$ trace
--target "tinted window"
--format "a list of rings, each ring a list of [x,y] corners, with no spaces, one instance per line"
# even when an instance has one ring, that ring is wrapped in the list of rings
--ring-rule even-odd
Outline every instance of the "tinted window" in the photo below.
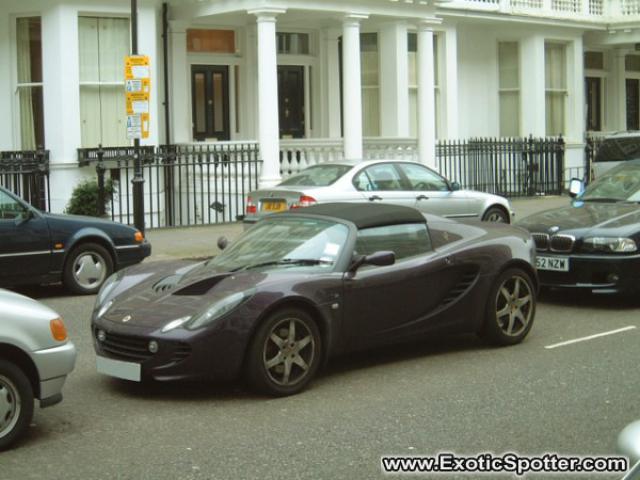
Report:
[[[358,191],[393,191],[404,190],[401,178],[394,166],[391,164],[376,164],[365,169],[356,176],[354,180],[354,185]]]
[[[292,176],[279,184],[282,185],[316,186],[329,186],[335,182],[353,167],[352,166],[346,165],[317,165],[306,169]]]
[[[439,175],[425,167],[413,164],[398,164],[407,177],[411,185],[411,189],[415,191],[448,191],[449,189],[447,182]]]
[[[0,220],[13,220],[17,218],[22,217],[26,212],[25,207],[20,203],[4,192],[0,191]]]
[[[403,224],[401,225],[396,225],[363,229],[358,232],[358,236],[356,242],[356,253],[366,255],[379,251],[393,251],[396,256],[396,260],[407,258],[426,253],[431,250],[431,244],[426,224]]]

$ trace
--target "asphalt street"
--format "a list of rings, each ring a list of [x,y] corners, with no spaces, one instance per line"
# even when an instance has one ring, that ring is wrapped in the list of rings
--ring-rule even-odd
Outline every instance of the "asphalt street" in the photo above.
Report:
[[[97,375],[88,321],[95,297],[70,297],[59,287],[21,289],[62,313],[79,352],[78,363],[65,388],[65,399],[59,406],[37,411],[26,439],[11,451],[0,454],[0,479],[367,479],[381,477],[380,456],[386,454],[425,455],[445,451],[467,454],[514,451],[519,453],[614,454],[616,434],[628,423],[640,417],[638,359],[640,299],[543,291],[532,332],[522,345],[506,348],[489,348],[474,336],[444,338],[335,359],[305,393],[276,400],[255,395],[239,384],[134,384]],[[632,326],[639,328],[548,349],[557,343]],[[155,232],[159,246],[163,234],[168,248],[173,244],[168,233]],[[622,475],[584,475],[571,478],[618,478]],[[173,255],[160,250],[155,259]],[[196,247],[185,256],[199,256]],[[440,476],[433,478],[475,478]]]

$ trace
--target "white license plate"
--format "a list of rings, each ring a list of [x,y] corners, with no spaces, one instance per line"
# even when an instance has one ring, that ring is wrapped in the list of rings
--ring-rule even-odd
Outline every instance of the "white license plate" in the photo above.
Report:
[[[553,257],[537,256],[536,261],[536,268],[539,270],[569,272],[569,257]]]
[[[123,361],[97,356],[97,372],[122,379],[139,382],[141,381],[141,365],[137,363]]]

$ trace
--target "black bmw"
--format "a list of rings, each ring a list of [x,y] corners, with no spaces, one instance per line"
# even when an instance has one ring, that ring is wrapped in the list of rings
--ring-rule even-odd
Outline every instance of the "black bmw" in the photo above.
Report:
[[[521,342],[531,329],[535,314],[537,279],[533,266],[534,244],[527,232],[514,226],[480,223],[467,225],[436,217],[426,218],[415,209],[394,205],[342,203],[321,205],[275,214],[260,221],[214,259],[199,263],[176,262],[147,264],[132,267],[111,277],[98,295],[91,323],[99,372],[128,380],[231,379],[243,374],[256,389],[274,395],[288,395],[302,390],[328,358],[343,352],[423,337],[440,332],[474,332],[501,346]]]
[[[43,284],[63,281],[66,287],[74,293],[85,294],[96,293],[112,272],[141,261],[151,253],[151,246],[135,228],[109,221],[90,217],[50,214],[39,211],[8,191],[0,187],[0,287],[28,284]]]
[[[537,246],[537,266],[541,285],[551,287],[579,288],[602,293],[637,292],[640,288],[640,161],[629,161],[603,174],[583,192],[578,194],[571,204],[561,208],[545,211],[523,219],[517,224],[531,231]]]

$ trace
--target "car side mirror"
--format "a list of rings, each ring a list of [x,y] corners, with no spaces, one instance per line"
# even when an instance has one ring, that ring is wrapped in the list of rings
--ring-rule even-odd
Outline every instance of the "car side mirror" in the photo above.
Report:
[[[34,212],[30,209],[25,209],[25,210],[23,214],[15,218],[15,222],[16,226],[19,226],[25,223],[34,218]]]
[[[584,182],[580,179],[576,178],[572,178],[570,181],[569,190],[569,195],[573,198],[577,197],[577,196],[583,192],[584,188]]]
[[[626,426],[619,434],[617,442],[618,451],[629,458],[630,462],[630,465],[634,465],[635,463],[640,462],[640,419]]]
[[[217,240],[217,246],[221,251],[225,249],[228,245],[228,239],[224,236],[220,236]]]
[[[395,262],[395,253],[392,251],[378,251],[366,256],[362,255],[357,257],[353,262],[348,271],[350,277],[353,277],[358,269],[363,265],[386,266],[393,265]]]
[[[452,191],[456,191],[461,190],[461,186],[459,182],[455,182],[455,181],[451,183],[451,189]]]

